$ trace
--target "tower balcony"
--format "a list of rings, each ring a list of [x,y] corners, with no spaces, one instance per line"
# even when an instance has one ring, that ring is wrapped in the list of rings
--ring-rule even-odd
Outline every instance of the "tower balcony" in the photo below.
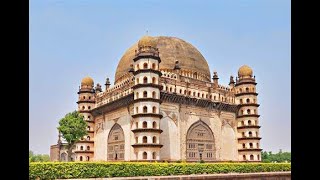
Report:
[[[153,128],[139,128],[131,130],[133,133],[140,132],[149,132],[162,133],[163,131],[164,130]]]
[[[132,116],[133,118],[142,117],[157,117],[161,119],[163,116],[162,114],[152,113],[136,113],[138,114],[133,114]]]
[[[234,95],[237,97],[247,95],[253,95],[258,96],[258,93],[254,92],[242,92]]]
[[[255,137],[251,136],[253,137],[241,137],[237,139],[239,140],[259,140],[262,138],[260,137]]]
[[[136,98],[138,99],[134,99],[134,103],[139,102],[146,102],[144,101],[151,102],[162,103],[162,100],[161,99],[149,98]]]
[[[238,149],[239,152],[244,152],[257,151],[261,152],[263,150],[259,148],[245,148],[243,149]]]
[[[258,107],[261,105],[254,103],[241,103],[243,104],[239,104],[237,105],[241,107],[248,106],[253,106]]]
[[[94,153],[94,151],[90,150],[78,150],[74,151],[74,153]]]
[[[252,128],[256,128],[258,129],[262,126],[255,125],[245,125],[237,127],[237,129],[243,129]]]
[[[260,115],[256,114],[244,114],[242,115],[238,115],[237,118],[248,117],[260,117]]]
[[[137,144],[133,144],[132,147],[136,148],[145,147],[151,147],[160,148],[164,145],[161,144],[153,143],[135,143]]]
[[[160,85],[152,83],[147,83],[143,84],[137,84],[132,87],[133,91],[134,90],[138,88],[145,87],[152,87],[157,88],[161,90],[162,89],[162,85]]]
[[[158,74],[160,78],[162,75],[161,71],[152,69],[140,69],[135,71],[134,70],[133,74],[136,75],[140,73],[151,73]]]

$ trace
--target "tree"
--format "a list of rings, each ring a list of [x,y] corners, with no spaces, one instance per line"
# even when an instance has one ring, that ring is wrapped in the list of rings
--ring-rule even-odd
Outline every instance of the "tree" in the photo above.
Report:
[[[29,162],[46,162],[50,161],[50,159],[49,155],[45,154],[34,154],[33,151],[29,150]]]
[[[67,149],[68,147],[68,161],[72,161],[71,160],[72,149],[75,143],[80,140],[83,136],[87,135],[87,133],[86,129],[87,125],[85,121],[83,115],[76,111],[73,111],[73,112],[66,114],[64,118],[62,118],[59,122],[59,127],[57,128],[62,135],[62,137],[66,140],[68,144]]]

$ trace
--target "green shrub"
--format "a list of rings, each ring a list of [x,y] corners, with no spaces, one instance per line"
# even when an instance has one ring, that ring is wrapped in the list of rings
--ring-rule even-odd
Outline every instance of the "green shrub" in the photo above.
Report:
[[[159,163],[115,162],[45,162],[41,163],[39,162],[33,163],[32,161],[29,165],[29,179],[36,179],[38,176],[40,179],[75,178],[99,178],[118,177],[141,176],[153,176],[176,175],[201,174],[208,173],[206,174],[237,172],[238,173],[261,172],[286,171],[291,171],[291,163],[200,163]]]

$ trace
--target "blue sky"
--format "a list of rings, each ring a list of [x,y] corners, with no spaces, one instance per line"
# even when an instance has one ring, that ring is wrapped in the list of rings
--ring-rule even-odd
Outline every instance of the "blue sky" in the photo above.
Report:
[[[252,67],[258,83],[257,85],[260,119],[261,148],[268,151],[291,151],[291,7],[290,0],[203,0],[199,1],[193,0],[175,1],[161,0],[119,1],[95,0],[30,0],[29,29],[29,69],[29,149],[37,153],[49,153],[51,145],[56,143],[58,134],[56,129],[59,120],[67,113],[76,109],[77,91],[82,78],[88,75],[92,77],[96,83],[104,84],[105,78],[109,77],[113,84],[116,67],[119,60],[125,51],[148,31],[150,36],[174,36],[182,39],[194,45],[208,61],[211,72],[217,70],[220,84],[228,85],[230,75],[236,76],[238,69],[241,65],[246,64]]]

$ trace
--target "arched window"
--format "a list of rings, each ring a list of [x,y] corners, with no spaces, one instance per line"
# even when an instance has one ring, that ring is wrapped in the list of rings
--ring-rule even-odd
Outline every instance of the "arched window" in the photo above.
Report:
[[[144,63],[143,66],[144,69],[147,69],[148,68],[148,64],[146,63]]]
[[[136,122],[136,128],[138,128],[138,122]]]
[[[180,89],[179,93],[182,94],[182,89]]]
[[[251,120],[248,120],[248,124],[249,126],[252,125]]]
[[[143,159],[147,159],[147,152],[143,152]]]
[[[197,95],[195,94],[197,93],[193,92],[193,96]]]
[[[88,162],[90,160],[89,156],[87,156],[86,159]]]
[[[86,109],[85,108],[85,106],[82,106],[82,110]]]
[[[85,96],[83,96],[83,99],[85,99]]]
[[[152,69],[156,70],[154,69],[156,69],[156,64],[154,63],[152,63]]]
[[[144,84],[148,83],[148,78],[146,77],[143,78],[143,82]]]
[[[87,140],[90,141],[90,136],[87,136]]]
[[[188,93],[189,97],[191,95],[191,91],[189,91]]]
[[[152,111],[154,113],[156,113],[156,108],[157,107],[153,106]]]
[[[143,123],[143,128],[147,128],[147,122],[145,120]]]
[[[83,150],[83,146],[80,146],[80,150]]]
[[[185,89],[184,92],[185,96],[187,92]]]
[[[153,128],[157,128],[157,124],[154,120],[153,124]]]
[[[239,89],[240,93],[242,93],[242,88]]]
[[[80,157],[80,161],[83,161],[83,157],[81,155]]]
[[[87,150],[89,151],[90,150],[90,146],[87,146]]]
[[[145,136],[143,136],[143,143],[147,143],[147,137]]]
[[[169,92],[172,92],[172,88],[171,86]]]
[[[214,100],[216,100],[216,96],[214,96]]]
[[[240,112],[240,115],[243,115],[244,111],[242,109]]]
[[[250,103],[250,99],[248,97],[246,100],[246,103]]]
[[[154,76],[152,79],[152,83],[155,84],[156,84],[156,78]]]
[[[152,142],[155,143],[156,143],[156,136],[153,136],[153,138]]]
[[[156,159],[156,152],[154,152],[152,153],[153,159]]]
[[[249,143],[250,148],[253,148],[253,143]]]
[[[156,98],[156,92],[154,90],[152,93],[152,98]]]
[[[200,97],[200,93],[198,93],[198,97]]]
[[[208,94],[206,94],[206,98],[208,98]]]
[[[143,93],[143,97],[146,98],[147,96],[147,91],[144,91]]]
[[[91,106],[88,106],[88,109],[91,109]]]
[[[241,121],[241,125],[244,126],[244,121]]]
[[[91,96],[89,96],[89,101],[91,98]]]
[[[246,92],[249,92],[249,88],[247,86],[246,88]]]
[[[147,113],[147,106],[144,106],[143,109],[143,113]]]
[[[245,148],[245,143],[241,144],[243,145],[243,148]]]
[[[259,143],[257,143],[257,148],[259,148]]]
[[[255,108],[254,110],[254,114],[257,114]]]
[[[140,93],[136,92],[136,98],[139,98],[139,94]]]
[[[139,84],[139,78],[137,78],[136,81],[137,84]]]
[[[90,126],[87,126],[87,130],[90,131]]]
[[[243,160],[246,160],[246,156],[244,154],[243,156]]]
[[[257,159],[260,160],[260,156],[258,155],[257,154]]]
[[[252,88],[253,93],[255,90],[255,88]]]
[[[138,137],[135,137],[136,143],[138,143]]]
[[[245,132],[242,132],[242,137],[245,137]]]
[[[138,111],[138,107],[136,107],[136,113],[140,113]]]
[[[247,114],[251,114],[251,110],[249,109],[247,109]]]
[[[249,131],[249,137],[252,137],[252,133],[253,132]]]
[[[168,91],[168,87],[166,87],[166,91]]]
[[[138,63],[137,66],[138,71],[140,68]]]
[[[250,160],[254,160],[254,156],[252,155],[250,155]]]

